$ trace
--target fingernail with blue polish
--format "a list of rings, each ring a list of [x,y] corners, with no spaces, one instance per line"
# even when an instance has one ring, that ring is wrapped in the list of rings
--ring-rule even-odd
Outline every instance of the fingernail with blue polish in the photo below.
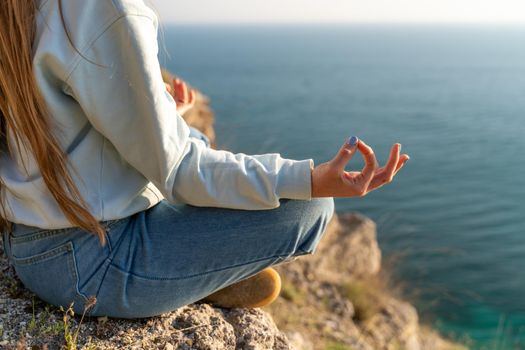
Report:
[[[357,145],[358,141],[358,138],[356,136],[352,136],[348,139],[347,143],[348,145],[353,146]]]

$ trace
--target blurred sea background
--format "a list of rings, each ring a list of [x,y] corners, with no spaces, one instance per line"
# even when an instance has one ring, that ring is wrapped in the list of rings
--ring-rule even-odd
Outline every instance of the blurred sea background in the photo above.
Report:
[[[362,25],[163,25],[159,34],[161,64],[210,96],[215,115],[218,147],[249,154],[276,152],[287,158],[300,159],[313,158],[317,165],[332,158],[347,137],[357,135],[373,147],[381,164],[385,163],[391,145],[399,141],[411,159],[391,184],[362,198],[337,199],[337,212],[358,211],[374,219],[378,225],[379,242],[396,281],[404,286],[406,296],[417,305],[421,319],[454,339],[470,342],[473,349],[525,349],[525,26],[499,25]],[[347,169],[362,167],[362,160],[355,158]]]

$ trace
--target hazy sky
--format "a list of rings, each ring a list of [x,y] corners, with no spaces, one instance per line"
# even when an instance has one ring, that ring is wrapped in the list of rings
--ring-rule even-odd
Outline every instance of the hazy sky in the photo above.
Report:
[[[148,0],[157,10],[161,19],[165,22],[188,23],[251,23],[300,22],[470,22],[520,22],[525,24],[525,0],[183,0]]]

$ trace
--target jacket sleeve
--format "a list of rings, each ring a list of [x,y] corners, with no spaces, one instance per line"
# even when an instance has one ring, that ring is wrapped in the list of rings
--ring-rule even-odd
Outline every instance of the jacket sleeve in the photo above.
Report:
[[[158,59],[157,26],[157,17],[133,14],[128,14],[117,17],[86,50],[71,71],[65,83],[67,89],[80,105],[93,127],[110,141],[125,160],[156,186],[167,200],[174,203],[181,202],[194,205],[256,210],[279,207],[279,198],[311,200],[311,171],[313,159],[293,160],[283,158],[277,153],[254,155],[209,149],[202,141],[189,137],[189,128],[182,117],[176,112],[176,103],[166,90],[162,78]]]

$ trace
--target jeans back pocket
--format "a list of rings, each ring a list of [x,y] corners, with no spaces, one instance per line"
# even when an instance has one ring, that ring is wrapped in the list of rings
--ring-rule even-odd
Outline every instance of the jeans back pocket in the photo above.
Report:
[[[76,310],[81,309],[88,298],[80,293],[78,289],[79,278],[75,258],[73,242],[69,241],[54,248],[45,251],[38,254],[26,257],[18,257],[13,254],[12,260],[16,273],[25,286],[43,300],[53,305],[67,307],[74,302]]]

